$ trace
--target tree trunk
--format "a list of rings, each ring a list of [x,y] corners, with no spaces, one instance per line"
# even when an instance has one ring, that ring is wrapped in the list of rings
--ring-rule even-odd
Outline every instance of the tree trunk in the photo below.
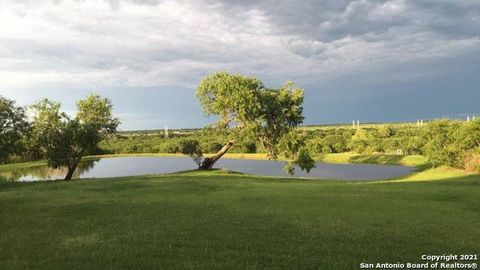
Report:
[[[199,169],[211,169],[216,162],[232,147],[235,142],[234,140],[230,141],[217,152],[214,156],[205,158],[202,163],[199,167]]]
[[[64,180],[68,181],[71,180],[79,162],[81,161],[79,160],[74,160],[71,166],[68,166],[68,171],[67,175],[66,175]]]

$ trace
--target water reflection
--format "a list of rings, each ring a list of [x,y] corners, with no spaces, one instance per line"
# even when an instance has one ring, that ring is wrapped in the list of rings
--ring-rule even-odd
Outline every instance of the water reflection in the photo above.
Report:
[[[190,158],[182,157],[121,157],[119,158],[106,158],[81,162],[74,175],[74,178],[100,178],[129,176],[170,173],[187,170],[192,170],[197,167]],[[307,177],[327,179],[350,180],[370,180],[391,178],[405,175],[411,173],[414,169],[410,167],[386,165],[360,164],[337,164],[317,163],[315,168],[308,174],[297,169],[295,175],[297,177]],[[215,166],[217,168],[225,168],[231,170],[250,174],[283,177],[287,176],[283,170],[283,162],[278,161],[262,160],[221,159]],[[0,173],[0,177],[2,176],[10,180],[17,181],[32,181],[41,180],[64,179],[67,172],[66,168],[53,169],[46,166],[35,166],[37,167],[26,168],[8,172]]]
[[[25,168],[21,168],[11,171],[2,172],[0,176],[7,180],[14,181],[28,181],[47,180],[51,180],[64,179],[69,169],[65,167],[53,168],[43,165],[33,167]],[[79,177],[95,167],[96,162],[100,161],[100,159],[95,159],[93,160],[89,160],[83,161],[78,165],[76,170],[72,178],[79,178]]]

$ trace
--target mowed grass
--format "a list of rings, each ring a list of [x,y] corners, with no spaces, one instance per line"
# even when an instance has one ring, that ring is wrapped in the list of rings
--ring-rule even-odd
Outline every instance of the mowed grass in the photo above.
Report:
[[[379,154],[368,154],[342,153],[334,153],[330,154],[326,154],[314,156],[315,160],[323,162],[332,163],[348,163],[371,164],[398,165],[411,166],[415,166],[425,168],[426,166],[427,160],[424,156],[418,155],[401,155]]]
[[[478,254],[480,234],[480,176],[474,175],[450,174],[448,179],[436,181],[364,182],[319,181],[249,176],[214,171],[210,172],[191,172],[172,175],[110,179],[27,183],[0,182],[0,269],[328,269],[359,269],[360,262],[420,262],[421,254]],[[423,171],[425,177],[435,175]]]

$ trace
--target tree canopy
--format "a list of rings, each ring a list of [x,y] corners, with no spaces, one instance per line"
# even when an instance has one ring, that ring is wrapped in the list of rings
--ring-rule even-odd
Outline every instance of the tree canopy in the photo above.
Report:
[[[34,127],[33,136],[44,152],[50,166],[55,168],[63,166],[67,167],[69,171],[65,179],[67,180],[71,179],[76,168],[80,162],[83,156],[95,150],[99,142],[109,135],[115,132],[120,122],[118,118],[113,117],[112,112],[112,106],[110,100],[101,97],[97,95],[91,95],[85,99],[78,102],[77,107],[78,111],[75,118],[71,118],[60,110],[60,103],[45,99],[33,105],[32,109],[34,113]]]
[[[266,150],[269,158],[277,159],[281,151],[288,160],[289,165],[295,164],[308,171],[313,167],[313,163],[308,161],[308,152],[304,144],[299,144],[296,149],[287,149],[285,144],[280,143],[281,139],[288,135],[295,136],[294,129],[303,122],[303,111],[304,91],[288,80],[281,88],[268,88],[257,78],[223,72],[209,75],[201,80],[196,93],[205,114],[218,116],[219,118],[216,124],[216,128],[226,128],[233,130],[236,137],[249,137],[258,139]],[[293,174],[293,167],[285,170]],[[227,145],[232,145],[236,139],[232,139]]]
[[[26,133],[29,131],[30,127],[26,114],[26,108],[16,105],[15,101],[4,98],[0,96],[0,164],[8,161],[12,155],[19,154],[23,150],[24,146],[22,142],[25,138]]]

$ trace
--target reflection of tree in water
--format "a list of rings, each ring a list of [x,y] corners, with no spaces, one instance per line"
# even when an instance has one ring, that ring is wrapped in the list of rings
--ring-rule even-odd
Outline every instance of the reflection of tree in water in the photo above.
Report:
[[[64,179],[64,178],[68,171],[68,168],[64,167],[56,168],[52,168],[45,165],[32,167],[24,168],[20,168],[13,171],[2,172],[0,176],[12,181],[21,180],[26,181],[43,180]],[[82,174],[87,172],[94,167],[96,162],[101,159],[89,159],[91,160],[82,161],[78,166],[72,178],[79,178]]]

